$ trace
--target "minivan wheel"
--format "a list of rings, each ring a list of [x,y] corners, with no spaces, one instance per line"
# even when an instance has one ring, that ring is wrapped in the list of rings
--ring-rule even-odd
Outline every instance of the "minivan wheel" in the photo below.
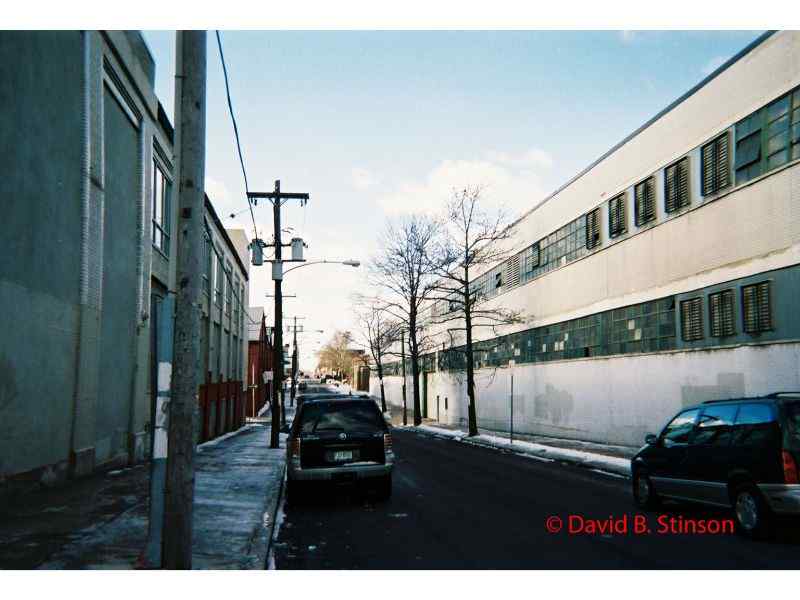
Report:
[[[771,514],[758,489],[752,483],[737,487],[733,494],[733,501],[735,520],[737,529],[742,535],[755,539],[761,539],[768,534]]]
[[[287,479],[286,484],[286,498],[289,505],[294,506],[298,506],[302,504],[305,499],[304,489],[301,485],[301,482]]]
[[[660,501],[648,473],[645,469],[637,469],[634,474],[632,479],[633,495],[635,503],[641,508],[650,509],[657,507]]]

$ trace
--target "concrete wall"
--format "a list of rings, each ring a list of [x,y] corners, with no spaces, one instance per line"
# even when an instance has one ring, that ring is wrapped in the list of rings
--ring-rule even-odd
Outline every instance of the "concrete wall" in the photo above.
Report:
[[[645,433],[658,431],[672,415],[683,407],[706,400],[765,394],[777,391],[800,389],[800,343],[789,343],[722,349],[565,361],[514,367],[514,432],[637,446],[643,442]],[[510,368],[481,369],[476,372],[478,423],[480,428],[508,432],[510,423]],[[439,395],[439,418],[441,422],[466,428],[467,400],[465,378],[438,371],[428,375],[428,417],[436,419],[436,396]],[[385,384],[387,402],[396,407],[402,407],[401,377],[386,377]],[[409,422],[413,413],[413,394],[410,375],[407,384]],[[371,378],[371,393],[380,396],[379,380]],[[449,400],[445,410],[445,395]]]

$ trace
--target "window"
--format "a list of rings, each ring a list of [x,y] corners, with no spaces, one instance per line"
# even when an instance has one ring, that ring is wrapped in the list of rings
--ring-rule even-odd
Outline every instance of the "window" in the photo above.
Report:
[[[203,263],[203,291],[206,295],[210,295],[210,273],[212,272],[211,251],[211,243],[207,233],[204,232]]]
[[[738,408],[735,404],[729,405],[711,405],[704,409],[696,425],[692,441],[692,445],[722,446],[726,446],[730,443],[732,429]]]
[[[682,301],[680,305],[681,309],[681,321],[682,339],[685,341],[691,341],[703,339],[702,298],[695,298]]]
[[[800,89],[796,89],[755,112],[736,124],[735,132],[736,138],[736,155],[735,166],[737,183],[745,182],[800,157]]]
[[[503,285],[503,274],[502,270],[500,270],[494,273],[494,281],[495,289],[500,289]]]
[[[225,292],[225,314],[230,316],[231,312],[232,304],[233,288],[231,279],[232,271],[231,263],[226,261],[225,270],[225,286],[226,284]]]
[[[171,183],[158,163],[154,158],[153,163],[152,207],[152,245],[165,254],[169,255],[170,210],[171,202]]]
[[[715,337],[719,337],[731,335],[735,333],[734,315],[734,297],[733,290],[728,289],[720,292],[709,295],[709,315],[711,335]]]
[[[214,303],[219,305],[219,284],[220,286],[219,276],[218,257],[216,253],[216,249],[211,241],[209,241],[210,261],[210,272],[212,280],[211,285],[214,291]]]
[[[661,437],[664,447],[670,447],[681,444],[687,444],[699,409],[693,409],[681,413],[668,424],[662,433]]]
[[[525,283],[582,257],[587,253],[586,236],[586,215],[582,215],[535,243],[520,254],[519,283]],[[505,284],[510,285],[515,284],[514,280],[510,280]]]
[[[611,238],[617,237],[627,231],[625,204],[627,194],[623,193],[613,198],[609,202],[609,234]]]
[[[778,443],[780,431],[775,420],[770,406],[766,404],[754,403],[740,405],[734,426],[733,443],[737,445],[763,448],[771,443]]]
[[[772,330],[771,303],[771,297],[770,282],[763,282],[756,284],[742,287],[742,298],[744,331],[748,333],[757,333]]]
[[[638,227],[655,219],[655,182],[653,177],[650,177],[635,186],[635,225]]]
[[[215,260],[216,268],[214,271],[215,275],[214,300],[216,305],[221,306],[222,302],[225,283],[224,267],[219,255],[215,255]]]
[[[665,202],[665,212],[670,213],[676,211],[690,204],[689,181],[689,161],[688,156],[665,168],[665,182],[664,186]]]
[[[730,179],[729,150],[729,137],[727,131],[705,145],[701,149],[702,173],[702,194],[706,196],[717,192],[728,187],[731,183]]]
[[[235,332],[238,328],[239,321],[240,301],[239,291],[241,283],[237,274],[235,277],[235,283],[233,287],[233,292],[234,296],[233,301],[233,320],[231,328]]]
[[[586,249],[592,249],[596,247],[600,244],[600,209],[599,207],[586,214]]]

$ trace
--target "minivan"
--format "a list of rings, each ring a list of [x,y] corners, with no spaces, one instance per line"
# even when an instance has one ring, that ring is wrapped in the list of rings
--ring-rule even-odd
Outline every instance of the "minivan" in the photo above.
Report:
[[[683,409],[668,422],[659,435],[647,434],[646,445],[632,458],[631,466],[633,498],[640,508],[653,508],[664,498],[690,501],[732,509],[739,532],[751,537],[762,537],[769,532],[774,515],[800,515],[800,480],[798,469],[800,462],[800,392],[783,392],[761,397],[711,401]]]

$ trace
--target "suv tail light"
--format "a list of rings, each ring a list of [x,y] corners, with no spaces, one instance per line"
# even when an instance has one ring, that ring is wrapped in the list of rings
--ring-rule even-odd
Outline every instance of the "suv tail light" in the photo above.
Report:
[[[384,452],[387,453],[392,452],[392,438],[391,433],[385,433],[383,437],[384,441]]]
[[[793,457],[788,451],[784,450],[782,452],[782,457],[784,476],[785,483],[790,484],[796,484],[800,483],[800,478],[798,475],[797,467]]]
[[[290,447],[290,458],[300,458],[301,446],[301,441],[299,437],[297,437],[292,439]]]

